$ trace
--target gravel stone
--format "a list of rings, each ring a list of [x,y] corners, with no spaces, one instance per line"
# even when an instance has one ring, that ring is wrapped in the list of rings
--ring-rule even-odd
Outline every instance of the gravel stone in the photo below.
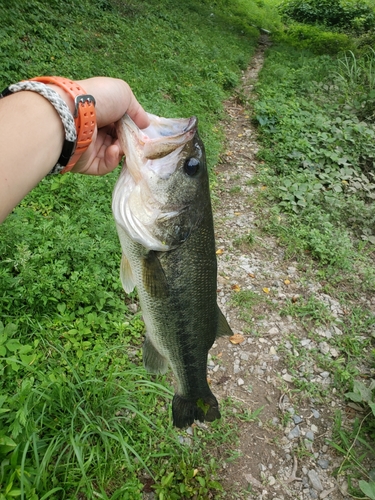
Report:
[[[312,469],[308,473],[308,477],[310,481],[311,485],[316,491],[321,492],[323,491],[323,487],[321,483],[321,481],[316,471]]]
[[[295,424],[298,424],[302,422],[303,421],[301,417],[297,415],[294,415],[292,418]]]
[[[317,462],[320,467],[325,470],[326,469],[329,467],[329,461],[325,459],[319,459]]]
[[[289,433],[288,436],[287,436],[289,440],[293,440],[294,438],[298,438],[301,434],[299,426],[295,426]]]
[[[305,435],[306,439],[310,440],[308,441],[313,441],[314,439],[314,433],[310,431],[307,431]]]

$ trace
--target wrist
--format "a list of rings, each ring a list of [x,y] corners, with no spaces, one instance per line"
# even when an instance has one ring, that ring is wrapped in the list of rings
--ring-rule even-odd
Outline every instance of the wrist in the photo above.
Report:
[[[47,85],[47,84],[59,87],[64,93],[69,95],[74,101],[74,122],[76,130],[76,141],[72,150],[71,143],[67,140],[65,141],[62,153],[59,159],[59,164],[55,166],[52,173],[60,172],[65,173],[70,171],[90,145],[96,128],[96,122],[95,99],[92,95],[86,93],[80,84],[66,78],[55,76],[44,76],[31,79],[30,82],[38,82]],[[67,156],[68,153],[72,153],[69,160]],[[72,101],[69,99],[69,105],[72,106]]]

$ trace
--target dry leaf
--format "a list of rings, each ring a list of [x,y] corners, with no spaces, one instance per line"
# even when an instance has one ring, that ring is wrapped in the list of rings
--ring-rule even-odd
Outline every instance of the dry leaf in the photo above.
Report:
[[[216,255],[221,255],[225,252],[224,251],[223,249],[219,249],[217,250],[216,251]]]
[[[255,278],[255,274],[251,273],[248,273],[248,276],[252,278]]]
[[[223,353],[221,352],[217,354],[217,357],[220,358],[222,357]]]
[[[242,137],[244,135],[242,134],[238,134],[238,137]]]
[[[291,283],[289,279],[285,279],[284,282],[285,285],[289,285]]]
[[[234,212],[234,215],[238,216],[241,215],[241,212]]]
[[[246,339],[240,334],[235,334],[229,338],[230,342],[233,344],[241,344]]]
[[[270,289],[266,287],[264,287],[263,290],[264,293],[269,294],[270,293]]]
[[[241,287],[237,284],[233,284],[231,288],[236,292],[239,292],[241,289]]]
[[[261,190],[263,190],[267,189],[267,186],[263,185],[261,188]]]

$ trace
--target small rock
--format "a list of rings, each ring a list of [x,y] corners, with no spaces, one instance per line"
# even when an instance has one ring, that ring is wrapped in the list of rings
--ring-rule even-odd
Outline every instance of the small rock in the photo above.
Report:
[[[296,415],[295,414],[292,418],[294,422],[296,425],[302,422],[302,418],[300,416]]]
[[[237,381],[237,385],[240,386],[244,385],[245,382],[244,381],[242,378],[239,378]]]
[[[329,353],[330,351],[330,347],[328,343],[326,342],[323,342],[319,343],[319,349],[321,353],[325,355]]]
[[[277,351],[276,353],[276,350],[274,346],[271,346],[269,352],[270,355],[276,355]]]
[[[293,378],[290,374],[286,373],[283,375],[282,376],[283,380],[287,381],[288,382],[292,382]]]
[[[324,459],[319,459],[318,462],[317,462],[320,467],[324,470],[328,468],[329,467],[329,463],[328,460]]]
[[[335,325],[333,325],[331,329],[332,333],[334,333],[336,335],[342,335],[342,331]]]
[[[276,327],[272,327],[268,332],[269,335],[275,335],[280,333],[279,329],[275,326]]]
[[[313,423],[311,426],[311,431],[315,433],[319,432],[318,431],[317,425],[316,427]]]
[[[318,419],[320,418],[320,414],[317,410],[313,409],[312,408],[312,413],[314,417],[314,418]]]
[[[309,339],[302,339],[300,342],[301,346],[305,347],[306,346],[310,344],[311,342],[311,340]]]
[[[275,484],[276,482],[276,480],[274,476],[269,476],[268,478],[268,482],[269,486],[271,486]]]
[[[131,312],[135,314],[136,313],[138,309],[138,305],[134,303],[130,303],[132,304],[128,304],[128,308]]]
[[[321,481],[316,471],[314,470],[310,470],[308,473],[308,477],[312,486],[316,491],[321,492],[323,491],[323,487],[321,483]]]
[[[335,487],[330,488],[332,489],[322,491],[322,492],[319,497],[322,500],[323,500],[335,490]]]
[[[310,440],[308,441],[313,441],[314,439],[314,433],[310,431],[307,431],[305,435],[306,439]]]
[[[314,489],[310,489],[309,492],[310,498],[314,499],[315,500],[318,498],[318,494]]]
[[[299,426],[295,426],[289,433],[287,437],[288,437],[289,440],[293,440],[294,438],[298,438],[300,435],[300,431]]]

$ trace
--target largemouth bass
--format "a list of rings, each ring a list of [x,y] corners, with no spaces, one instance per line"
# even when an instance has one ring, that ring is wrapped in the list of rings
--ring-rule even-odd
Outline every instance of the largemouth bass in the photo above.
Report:
[[[198,135],[196,118],[182,119],[167,119],[150,115],[151,125],[142,132],[126,114],[117,125],[117,134],[126,157],[123,169],[114,189],[112,208],[123,253],[120,274],[124,290],[128,293],[137,287],[141,307],[146,328],[143,356],[144,366],[150,373],[163,374],[170,365],[177,381],[177,388],[172,403],[173,422],[178,428],[192,424],[194,420],[211,421],[220,418],[219,405],[207,382],[207,355],[216,337],[233,334],[217,303],[217,265],[215,249],[214,230],[204,146]]]

